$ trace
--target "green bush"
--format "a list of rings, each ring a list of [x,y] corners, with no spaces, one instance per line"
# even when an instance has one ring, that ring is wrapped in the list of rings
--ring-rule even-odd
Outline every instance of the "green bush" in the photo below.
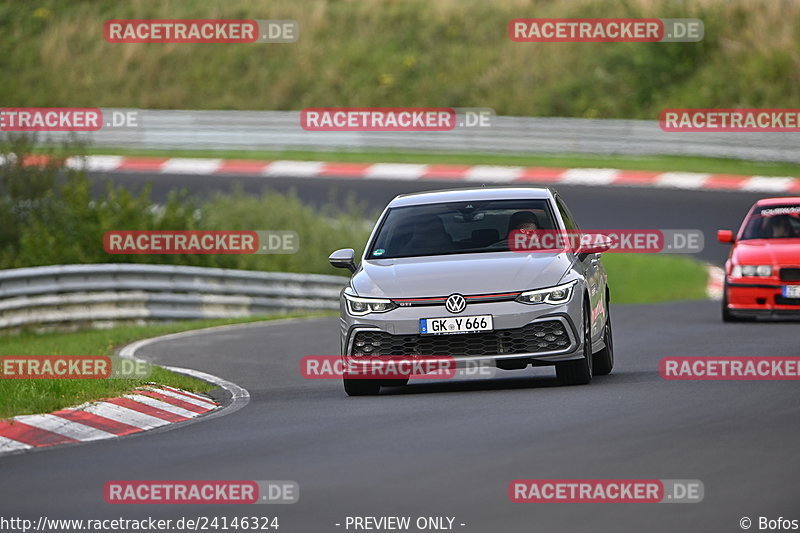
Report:
[[[5,155],[0,171],[0,269],[57,264],[118,262],[135,263],[161,263],[271,271],[335,273],[327,262],[327,255],[336,248],[363,246],[372,223],[364,219],[363,211],[351,199],[336,208],[333,202],[326,208],[318,209],[302,204],[294,194],[281,194],[266,190],[258,197],[239,192],[216,195],[205,203],[190,199],[185,192],[172,192],[163,205],[152,205],[149,186],[136,196],[121,187],[107,183],[100,197],[93,197],[89,181],[83,172],[59,164],[59,153],[79,151],[75,146],[49,149],[49,162],[41,167],[24,164],[36,142],[28,138],[8,139],[0,152]],[[296,254],[272,255],[175,254],[157,255],[109,255],[103,249],[103,235],[110,230],[289,230],[299,233],[299,250]]]
[[[200,229],[261,230],[282,230],[295,231],[299,236],[299,249],[295,254],[255,255],[222,255],[208,256],[207,265],[212,266],[257,270],[335,274],[343,272],[333,270],[326,259],[334,249],[350,247],[362,252],[374,220],[364,220],[364,213],[351,199],[338,208],[332,203],[320,210],[304,204],[292,193],[287,195],[267,191],[258,196],[250,196],[238,191],[230,195],[218,194],[201,207]]]

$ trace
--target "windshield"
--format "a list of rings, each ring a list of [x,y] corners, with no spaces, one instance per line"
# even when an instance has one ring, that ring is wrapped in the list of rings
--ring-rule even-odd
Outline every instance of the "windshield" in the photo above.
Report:
[[[761,239],[783,239],[800,238],[800,205],[785,205],[781,206],[765,206],[756,210],[749,218],[742,234],[742,240]]]
[[[466,253],[500,252],[509,251],[508,235],[513,230],[557,229],[548,200],[520,200],[473,201],[392,208],[385,218],[367,255],[367,259],[379,259]]]

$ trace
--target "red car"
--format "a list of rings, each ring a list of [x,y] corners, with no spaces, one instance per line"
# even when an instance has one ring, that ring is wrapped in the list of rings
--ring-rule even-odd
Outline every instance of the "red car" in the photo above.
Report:
[[[800,197],[763,198],[751,208],[735,238],[732,230],[719,230],[717,236],[721,243],[734,243],[724,269],[726,274],[722,307],[722,319],[727,322],[758,318],[800,317]]]

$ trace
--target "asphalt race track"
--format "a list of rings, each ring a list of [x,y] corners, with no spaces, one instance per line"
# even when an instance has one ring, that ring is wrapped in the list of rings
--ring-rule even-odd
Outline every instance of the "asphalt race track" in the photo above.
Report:
[[[339,381],[305,380],[298,371],[301,356],[336,353],[336,318],[269,323],[190,336],[149,345],[138,354],[156,362],[201,369],[237,383],[250,391],[251,403],[235,413],[170,431],[1,458],[3,516],[70,518],[238,516],[279,516],[281,532],[344,531],[345,516],[411,515],[455,516],[455,530],[479,532],[738,531],[742,516],[794,517],[798,510],[800,438],[796,427],[800,406],[796,382],[679,382],[660,379],[658,361],[666,355],[798,356],[797,323],[721,324],[718,302],[615,306],[616,371],[583,387],[558,387],[551,368],[503,372],[491,381],[413,382],[405,389],[365,398],[346,398]],[[108,505],[103,501],[103,484],[114,479],[229,479],[296,480],[301,488],[297,504],[241,506]],[[699,479],[705,484],[705,501],[691,504],[522,504],[508,502],[508,482],[520,478],[557,479]]]
[[[595,186],[558,185],[556,189],[561,192],[583,229],[701,229],[705,235],[705,249],[698,257],[702,260],[721,265],[726,258],[730,246],[716,243],[716,229],[738,229],[748,210],[759,198],[768,197],[770,193],[707,191],[613,186],[609,187]],[[362,179],[275,177],[251,177],[216,175],[159,174],[114,172],[92,174],[98,194],[105,180],[109,179],[131,191],[139,191],[147,182],[151,183],[153,197],[158,201],[164,201],[172,189],[185,189],[193,196],[200,198],[222,191],[231,191],[237,187],[246,192],[256,194],[266,189],[283,192],[294,190],[300,199],[313,205],[325,204],[333,198],[342,199],[351,196],[363,206],[366,212],[376,216],[391,199],[398,194],[427,190],[482,186],[479,182],[423,180],[415,181],[395,181]]]

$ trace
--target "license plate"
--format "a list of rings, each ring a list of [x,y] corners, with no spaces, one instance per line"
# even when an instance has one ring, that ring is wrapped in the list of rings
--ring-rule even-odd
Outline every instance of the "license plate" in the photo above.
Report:
[[[420,319],[420,333],[424,335],[473,333],[493,330],[493,321],[491,315],[478,315],[476,316],[448,317]]]
[[[783,296],[787,298],[800,298],[800,285],[790,285],[786,286],[783,286]]]

